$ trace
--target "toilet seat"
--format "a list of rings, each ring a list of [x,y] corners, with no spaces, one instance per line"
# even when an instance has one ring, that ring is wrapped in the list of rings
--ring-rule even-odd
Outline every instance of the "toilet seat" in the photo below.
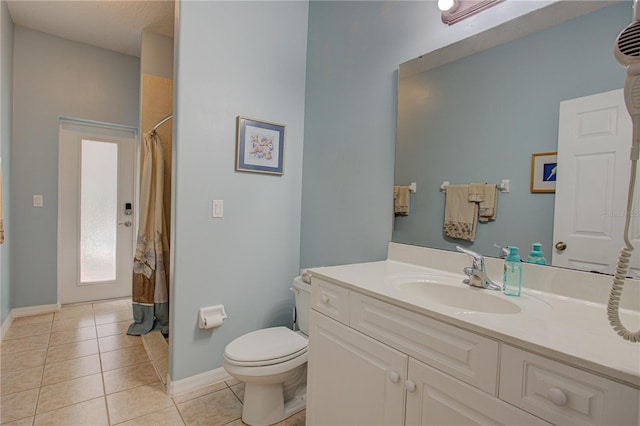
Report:
[[[225,361],[236,366],[256,367],[272,365],[282,363],[300,356],[307,352],[308,343],[307,339],[285,327],[273,327],[255,331],[241,336],[230,343],[226,346],[224,354]]]

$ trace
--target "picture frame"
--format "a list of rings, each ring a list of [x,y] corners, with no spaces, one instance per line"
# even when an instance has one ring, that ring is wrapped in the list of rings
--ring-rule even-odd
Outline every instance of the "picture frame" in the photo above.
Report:
[[[284,169],[285,137],[285,125],[250,118],[241,116],[237,116],[237,123],[236,171],[261,173],[277,175],[284,175]]]
[[[557,152],[546,152],[542,153],[533,153],[531,160],[531,169],[530,192],[533,193],[555,193],[556,188],[557,168]]]

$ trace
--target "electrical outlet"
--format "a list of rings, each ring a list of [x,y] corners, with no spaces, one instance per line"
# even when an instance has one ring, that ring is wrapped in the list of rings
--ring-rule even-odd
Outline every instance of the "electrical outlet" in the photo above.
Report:
[[[33,207],[43,207],[43,195],[33,195],[32,204],[33,202]]]

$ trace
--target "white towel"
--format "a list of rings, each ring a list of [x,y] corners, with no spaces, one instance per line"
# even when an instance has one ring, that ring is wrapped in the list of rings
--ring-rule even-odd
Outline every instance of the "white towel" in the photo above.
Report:
[[[475,237],[478,214],[478,203],[468,201],[469,185],[447,185],[446,190],[445,212],[444,219],[444,235],[450,238],[474,241]]]
[[[484,201],[485,197],[485,183],[470,183],[469,186],[468,200],[474,202],[479,202]]]
[[[408,186],[394,186],[394,212],[396,216],[408,216],[410,209],[410,191]]]
[[[484,195],[483,200],[479,204],[479,222],[487,222],[490,220],[496,220],[497,206],[498,189],[496,184],[484,184]]]

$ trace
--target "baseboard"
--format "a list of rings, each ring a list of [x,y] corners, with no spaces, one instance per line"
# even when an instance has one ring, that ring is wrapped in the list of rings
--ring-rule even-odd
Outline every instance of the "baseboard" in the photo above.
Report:
[[[6,334],[13,320],[13,316],[11,310],[2,324],[2,325],[0,329],[0,342],[2,342],[2,340]]]
[[[176,381],[171,380],[170,376],[168,376],[168,381],[167,392],[169,396],[173,396],[187,392],[222,381],[231,379],[231,376],[222,367]]]
[[[14,318],[37,315],[56,312],[60,311],[61,305],[59,304],[50,304],[48,305],[41,305],[25,307],[18,308],[14,308],[10,311],[10,315]]]

